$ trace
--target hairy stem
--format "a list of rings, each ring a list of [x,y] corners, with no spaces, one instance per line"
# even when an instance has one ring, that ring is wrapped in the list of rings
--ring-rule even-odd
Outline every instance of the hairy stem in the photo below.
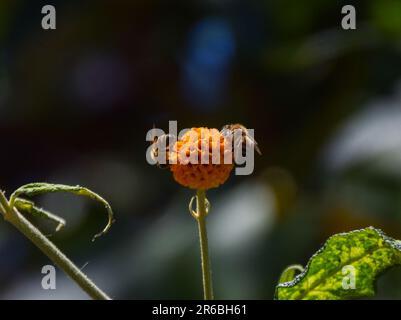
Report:
[[[213,300],[213,291],[211,275],[211,271],[209,255],[208,248],[208,242],[206,226],[206,215],[207,215],[205,190],[197,190],[197,212],[196,219],[198,223],[199,236],[200,242],[201,260],[202,274],[203,282],[204,300]]]
[[[3,211],[5,220],[9,222],[23,234],[46,255],[60,268],[67,274],[91,297],[98,300],[110,300],[110,297],[100,289],[70,260],[46,237],[32,224],[21,214],[14,208],[11,208],[3,192],[0,192],[0,207]]]

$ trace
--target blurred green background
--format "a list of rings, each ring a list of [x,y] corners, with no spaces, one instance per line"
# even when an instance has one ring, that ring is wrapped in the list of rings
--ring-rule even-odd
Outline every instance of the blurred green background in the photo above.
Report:
[[[215,294],[219,299],[272,299],[279,273],[290,263],[305,263],[331,234],[372,225],[401,240],[401,2],[392,0],[370,1],[257,1],[219,0],[187,1],[43,1],[1,0],[0,5],[0,188],[8,192],[25,183],[43,181],[87,186],[111,201],[117,220],[107,235],[92,243],[90,238],[106,224],[106,215],[96,203],[66,195],[51,195],[38,198],[40,205],[67,219],[67,227],[50,238],[103,289],[116,299],[202,298],[197,228],[186,207],[193,193],[174,183],[170,172],[147,165],[145,134],[153,125],[168,130],[168,120],[178,120],[179,129],[195,126],[221,127],[225,124],[239,122],[255,130],[255,136],[264,155],[256,158],[255,171],[252,176],[232,176],[226,184],[207,193],[212,206],[208,221]],[[57,290],[41,289],[41,268],[50,261],[3,220],[0,224],[0,299],[87,299],[86,295],[58,269]],[[401,268],[395,268],[379,279],[377,298],[401,299]],[[41,29],[41,9],[44,4],[53,4],[57,11],[57,30],[50,31]],[[345,31],[341,27],[341,7],[347,4],[355,4],[358,29]],[[34,220],[49,235],[53,225]]]

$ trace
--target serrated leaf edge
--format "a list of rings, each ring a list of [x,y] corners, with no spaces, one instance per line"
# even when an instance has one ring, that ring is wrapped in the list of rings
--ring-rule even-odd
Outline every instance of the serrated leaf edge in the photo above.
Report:
[[[279,283],[276,287],[274,297],[274,299],[278,300],[278,288],[287,288],[292,287],[298,284],[307,274],[309,270],[310,265],[315,257],[324,251],[328,244],[330,240],[336,237],[349,235],[355,233],[363,232],[370,229],[374,231],[389,245],[393,248],[397,250],[401,253],[401,241],[398,241],[388,236],[380,229],[376,228],[370,225],[369,227],[352,231],[339,233],[333,235],[327,239],[322,247],[312,255],[307,264],[304,271],[295,276],[293,280],[287,282]],[[377,274],[375,278],[377,278]]]

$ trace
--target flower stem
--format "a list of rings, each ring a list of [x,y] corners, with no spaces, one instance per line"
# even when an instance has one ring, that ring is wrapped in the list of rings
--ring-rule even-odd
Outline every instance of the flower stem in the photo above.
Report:
[[[206,215],[207,215],[205,190],[197,190],[197,212],[196,219],[198,223],[199,236],[200,242],[201,260],[202,274],[203,282],[204,300],[213,300],[213,291],[211,275],[211,271],[209,255],[208,248],[208,242],[206,226]]]
[[[70,260],[46,237],[32,224],[22,215],[15,209],[11,208],[4,194],[0,190],[0,207],[4,212],[4,218],[20,231],[23,234],[58,266],[67,274],[91,297],[98,300],[110,300],[110,297],[100,289]]]

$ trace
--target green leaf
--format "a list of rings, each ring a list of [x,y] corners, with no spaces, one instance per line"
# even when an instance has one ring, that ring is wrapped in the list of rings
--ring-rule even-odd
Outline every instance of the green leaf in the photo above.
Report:
[[[375,292],[375,283],[378,276],[390,267],[401,264],[401,242],[388,237],[380,230],[371,227],[364,229],[335,235],[329,238],[323,247],[311,257],[304,271],[298,275],[291,281],[277,284],[275,298],[281,300],[296,300],[300,299],[311,300],[326,300],[349,299],[373,296]]]
[[[71,186],[59,184],[39,183],[30,183],[19,188],[10,196],[10,200],[9,202],[11,207],[14,207],[20,196],[26,196],[30,197],[47,193],[64,192],[71,193],[76,195],[88,197],[101,203],[104,205],[108,213],[108,222],[105,228],[101,232],[97,234],[93,237],[92,241],[98,237],[104,234],[109,230],[111,226],[114,221],[114,216],[111,207],[107,201],[97,194],[90,190],[86,188],[79,186]]]

